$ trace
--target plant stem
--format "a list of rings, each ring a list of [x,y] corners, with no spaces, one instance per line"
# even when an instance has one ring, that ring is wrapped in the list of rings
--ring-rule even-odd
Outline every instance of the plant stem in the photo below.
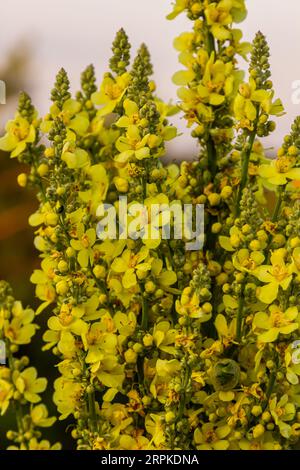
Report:
[[[14,399],[13,403],[15,411],[16,420],[17,424],[18,432],[20,435],[24,436],[25,431],[23,423],[23,414],[22,407],[19,401]],[[6,351],[7,351],[8,363],[9,368],[11,372],[11,374],[14,370],[14,358],[10,350],[10,348],[8,342],[9,341],[5,341]],[[26,440],[24,440],[23,443],[26,449],[28,450],[28,444]]]
[[[97,427],[97,419],[95,403],[95,396],[94,392],[88,394],[88,405],[90,421],[90,427],[92,431],[95,431]]]
[[[237,316],[236,334],[236,338],[238,342],[240,342],[242,337],[242,331],[243,315],[244,301],[244,297],[243,293],[244,293],[245,280],[242,285],[241,293],[240,293],[238,309]]]
[[[143,295],[142,302],[142,316],[141,327],[143,330],[147,330],[148,326],[148,310],[149,312],[148,304],[147,300],[146,300]]]
[[[266,398],[263,406],[263,410],[265,410],[268,404],[269,399],[272,393],[276,380],[276,370],[270,374],[270,377],[267,390],[266,393]]]
[[[217,172],[217,158],[215,146],[212,138],[210,134],[209,136],[206,143],[208,158],[208,164],[211,175],[213,181]]]
[[[277,201],[272,218],[272,222],[275,223],[278,217],[282,202],[282,197],[283,189],[281,188],[279,188],[279,192]]]
[[[249,162],[252,150],[256,135],[256,126],[258,125],[254,124],[254,129],[251,133],[247,145],[247,149],[246,151],[242,153],[243,159],[242,165],[241,180],[239,188],[238,195],[236,203],[236,215],[240,215],[240,203],[243,191],[246,186],[248,177],[248,172]]]
[[[176,422],[180,421],[183,415],[186,402],[186,390],[190,377],[190,372],[191,374],[190,368],[186,363],[186,368],[184,377],[184,381],[182,389],[183,389],[183,393],[181,398],[177,417]]]

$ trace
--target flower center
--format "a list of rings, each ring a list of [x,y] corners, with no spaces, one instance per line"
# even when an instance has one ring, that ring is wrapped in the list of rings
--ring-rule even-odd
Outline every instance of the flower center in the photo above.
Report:
[[[13,133],[18,140],[21,141],[25,139],[28,135],[29,131],[29,126],[24,125],[22,126],[18,123],[16,123],[13,129]]]
[[[66,326],[70,325],[73,320],[73,315],[71,313],[65,312],[61,312],[59,316],[60,322],[62,325],[62,326]]]
[[[284,156],[276,160],[275,165],[279,173],[285,173],[289,171],[292,167],[294,163],[294,162],[291,158],[287,157]]]
[[[285,325],[289,323],[289,321],[284,318],[284,316],[283,312],[279,311],[277,312],[273,312],[271,315],[271,322],[273,326],[277,328]]]
[[[82,244],[84,248],[88,248],[90,243],[88,238],[86,234],[84,234],[81,239]]]
[[[105,88],[105,93],[109,98],[113,100],[119,98],[120,95],[122,91],[118,85],[116,84],[112,84],[114,85],[107,85]]]
[[[279,282],[283,281],[288,275],[288,273],[284,265],[274,265],[272,269],[272,274],[276,279]]]

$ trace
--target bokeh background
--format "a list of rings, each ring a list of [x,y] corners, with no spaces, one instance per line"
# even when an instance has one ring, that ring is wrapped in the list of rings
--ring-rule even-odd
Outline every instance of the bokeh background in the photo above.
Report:
[[[175,36],[190,28],[190,22],[182,15],[172,22],[164,19],[171,9],[171,0],[1,0],[0,80],[5,80],[7,88],[7,105],[0,105],[0,128],[2,133],[7,119],[12,116],[17,104],[18,93],[23,89],[27,91],[42,114],[46,113],[49,105],[50,90],[58,70],[63,66],[68,72],[74,91],[79,87],[80,72],[91,62],[95,65],[99,80],[106,69],[110,54],[111,43],[117,30],[124,27],[131,40],[133,53],[143,41],[147,44],[151,52],[159,94],[163,99],[176,101],[176,88],[171,81],[172,74],[178,70],[177,54],[171,45]],[[262,30],[267,36],[272,53],[271,62],[275,87],[285,106],[287,115],[280,119],[276,133],[265,141],[268,152],[272,155],[286,133],[293,118],[300,113],[300,104],[292,103],[293,83],[300,79],[300,63],[298,57],[300,38],[299,20],[300,16],[300,0],[247,0],[249,15],[243,26],[245,39],[250,41],[257,30]],[[21,169],[15,160],[10,160],[7,155],[0,154],[0,278],[8,280],[12,285],[18,298],[22,299],[25,304],[35,305],[34,290],[29,281],[30,274],[38,264],[38,259],[32,243],[33,233],[27,223],[29,214],[35,210],[36,204],[33,194],[18,188],[16,178]],[[168,158],[185,159],[195,157],[197,149],[181,119],[177,117],[173,120],[182,134],[168,147]],[[41,372],[53,370],[48,355],[40,353],[41,338],[39,334],[34,349],[29,351],[36,356]],[[71,445],[66,437],[55,430],[56,437],[65,440],[67,447]],[[0,448],[4,437],[0,421]]]

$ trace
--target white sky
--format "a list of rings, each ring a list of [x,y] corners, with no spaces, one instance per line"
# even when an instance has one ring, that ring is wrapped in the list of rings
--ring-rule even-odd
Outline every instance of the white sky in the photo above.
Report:
[[[150,49],[154,66],[159,95],[166,100],[176,99],[176,88],[171,81],[172,74],[179,69],[176,52],[172,46],[173,38],[181,32],[189,29],[190,23],[182,14],[175,21],[166,21],[165,16],[171,9],[171,0],[9,0],[1,1],[1,57],[19,40],[26,38],[31,40],[34,52],[33,65],[29,83],[31,95],[43,113],[47,111],[49,91],[57,71],[62,65],[68,72],[74,89],[78,89],[80,72],[91,62],[95,65],[99,80],[106,67],[110,55],[110,47],[116,31],[122,26],[127,31],[134,51],[141,42],[146,42]],[[300,0],[248,0],[248,18],[243,24],[245,39],[250,40],[259,28],[267,35],[272,53],[272,64],[273,78],[278,94],[283,99],[288,115],[280,119],[276,133],[267,141],[268,145],[279,145],[284,134],[288,132],[291,120],[300,112],[300,105],[291,104],[292,82],[300,78],[300,64],[299,55],[300,33],[299,23],[300,13]],[[179,158],[181,154],[194,156],[196,151],[192,140],[182,121],[177,122],[184,134],[171,144],[170,150]]]

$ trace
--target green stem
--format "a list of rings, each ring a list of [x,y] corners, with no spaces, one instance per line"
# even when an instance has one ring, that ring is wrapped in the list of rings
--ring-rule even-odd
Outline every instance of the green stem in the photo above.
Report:
[[[190,377],[190,368],[186,363],[186,368],[184,377],[184,381],[182,389],[183,391],[182,396],[180,402],[177,419],[176,418],[176,423],[180,421],[184,413],[184,410],[186,402],[186,388],[187,388]]]
[[[276,380],[276,370],[270,374],[270,377],[267,390],[266,391],[266,397],[265,401],[263,405],[263,410],[265,410],[268,405],[269,400],[273,390]]]
[[[282,198],[283,190],[281,187],[279,190],[279,193],[277,201],[272,218],[272,222],[275,223],[277,220],[281,206],[282,202]]]
[[[94,392],[88,394],[88,404],[90,425],[90,429],[93,431],[95,431],[97,427],[97,417],[95,403],[95,396]]]
[[[236,338],[238,342],[240,342],[242,337],[242,330],[243,318],[244,298],[244,292],[245,280],[244,283],[243,282],[241,292],[240,294],[238,308],[237,317],[236,334]]]
[[[211,175],[213,181],[215,176],[217,172],[217,156],[215,146],[212,138],[210,134],[206,143],[208,158],[208,164]]]
[[[215,52],[215,40],[213,35],[208,31],[207,34],[207,48],[209,55],[213,52]]]
[[[147,300],[146,300],[143,295],[142,302],[142,316],[141,327],[143,330],[147,330],[148,326],[148,318],[149,308]]]
[[[243,154],[242,152],[243,160],[242,165],[241,180],[239,188],[238,195],[236,203],[236,214],[239,215],[240,213],[240,203],[243,191],[246,186],[248,177],[248,170],[250,158],[252,150],[256,135],[256,129],[257,125],[255,123],[254,128],[254,129],[251,133],[247,145],[247,149]]]
[[[282,203],[282,196],[284,192],[285,188],[285,185],[284,187],[280,187],[279,190],[278,198],[276,204],[271,220],[274,224],[277,221],[280,210]],[[268,241],[268,243],[265,249],[265,250],[267,253],[267,255],[266,262],[269,263],[271,255],[270,248],[270,247],[272,240],[272,234],[269,234]]]
[[[208,164],[212,179],[213,180],[216,174],[217,170],[217,164],[216,151],[214,143],[210,133],[206,143],[208,158]],[[207,41],[207,50],[209,55],[211,55],[214,51],[215,53],[215,41],[214,37],[210,32],[208,26],[207,27],[207,31],[206,35]],[[205,22],[205,18],[204,16],[204,20]]]
[[[23,423],[23,413],[22,406],[18,400],[13,400],[13,404],[15,411],[16,420],[17,424],[18,432],[21,436],[24,436],[25,431]],[[5,341],[5,345],[7,353],[9,369],[10,369],[11,373],[15,370],[14,364],[14,358],[12,354],[9,346],[8,341]],[[23,443],[26,449],[28,450],[28,443],[24,439]]]

